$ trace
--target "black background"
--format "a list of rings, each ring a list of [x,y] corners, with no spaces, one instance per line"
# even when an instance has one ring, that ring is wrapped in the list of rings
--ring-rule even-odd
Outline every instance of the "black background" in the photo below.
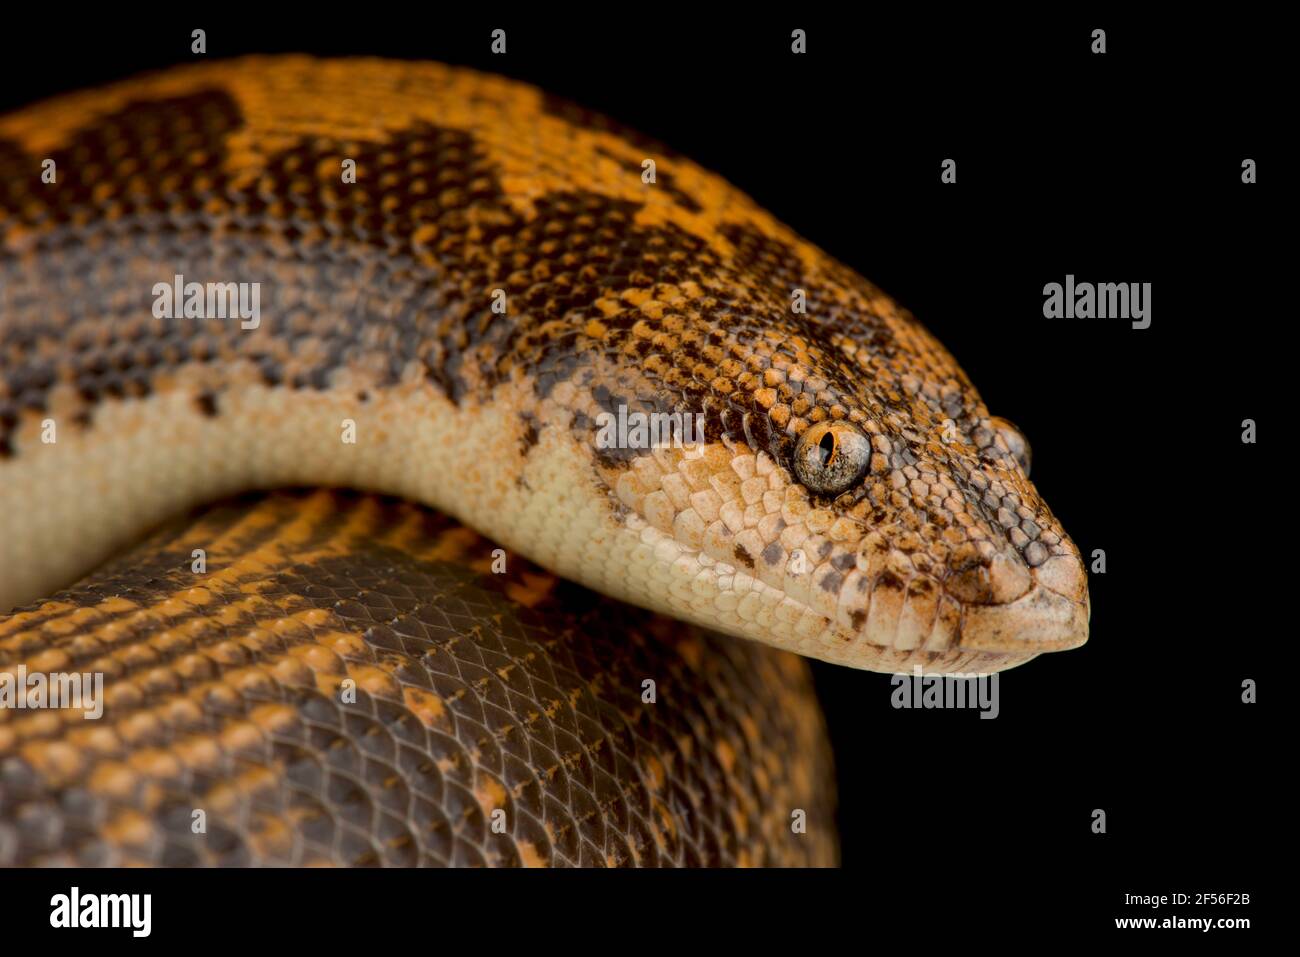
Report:
[[[40,33],[13,31],[3,42],[0,109],[189,59],[190,29],[206,28],[209,59],[259,51],[382,55],[466,64],[528,81],[638,128],[729,179],[807,238],[870,278],[912,311],[955,353],[994,413],[1015,421],[1033,443],[1035,483],[1086,556],[1105,550],[1107,573],[1091,576],[1092,638],[1083,649],[1042,657],[1001,677],[1001,716],[981,721],[975,712],[893,710],[889,677],[817,665],[840,777],[843,873],[807,883],[857,920],[904,918],[1004,932],[1036,919],[1068,935],[1151,911],[1122,906],[1124,893],[1253,891],[1251,908],[1179,908],[1183,916],[1257,915],[1264,863],[1279,843],[1278,672],[1295,636],[1278,611],[1288,596],[1278,544],[1290,535],[1290,470],[1262,458],[1285,428],[1275,415],[1295,308],[1282,310],[1285,160],[1278,144],[1295,111],[1281,108],[1280,28],[1215,20],[1143,24],[1102,12],[1070,18],[929,12],[911,21],[812,11],[707,13],[697,6],[624,5],[536,17],[493,11],[479,18],[378,6],[300,12],[125,14]],[[1152,282],[1152,327],[1134,331],[1125,320],[1045,320],[1042,287],[1070,273],[1085,282]],[[1241,444],[1242,418],[1258,420],[1262,445]],[[1240,702],[1243,678],[1260,682],[1262,704]],[[790,29],[808,30],[808,54],[790,54]],[[508,54],[488,52],[493,28],[508,30]],[[1090,31],[1107,28],[1108,53],[1090,54]],[[940,184],[940,162],[957,159],[957,185]],[[1259,184],[1241,184],[1242,159],[1258,161]],[[1106,810],[1108,833],[1091,833],[1092,809]],[[753,903],[778,891],[749,884]],[[798,898],[799,879],[776,879]]]

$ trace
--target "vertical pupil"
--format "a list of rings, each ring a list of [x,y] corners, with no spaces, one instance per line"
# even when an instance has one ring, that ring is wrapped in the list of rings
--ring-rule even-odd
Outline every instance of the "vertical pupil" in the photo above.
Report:
[[[822,466],[828,465],[834,455],[836,443],[833,433],[828,430],[823,436],[818,445],[820,462]]]

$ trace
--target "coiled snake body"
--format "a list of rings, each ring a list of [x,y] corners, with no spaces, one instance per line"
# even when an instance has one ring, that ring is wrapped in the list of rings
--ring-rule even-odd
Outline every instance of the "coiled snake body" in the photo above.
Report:
[[[98,722],[71,711],[0,709],[0,863],[831,863],[835,858],[829,757],[805,665],[789,651],[869,670],[996,671],[1087,639],[1087,588],[1078,552],[1027,479],[1028,445],[1009,423],[991,416],[951,355],[878,289],[799,238],[718,178],[603,120],[511,81],[431,64],[282,57],[199,65],[54,100],[0,120],[0,610],[0,672],[103,672],[107,704]],[[289,492],[228,502],[121,552],[163,521],[236,493],[296,486],[354,488],[428,506],[341,492]],[[694,443],[605,431],[637,419],[701,425]],[[228,284],[257,294],[258,317],[213,316]],[[169,313],[159,300],[194,283],[218,293]],[[80,585],[41,599],[113,558]]]

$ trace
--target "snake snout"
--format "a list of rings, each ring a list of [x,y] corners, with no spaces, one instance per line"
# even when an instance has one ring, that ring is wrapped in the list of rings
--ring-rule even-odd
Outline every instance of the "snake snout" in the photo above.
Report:
[[[969,604],[964,610],[960,644],[965,649],[1006,653],[1045,652],[1075,648],[1087,642],[1090,612],[1086,575],[1083,564],[1077,553],[1054,556],[1030,571],[1024,592],[1014,599],[986,604]]]

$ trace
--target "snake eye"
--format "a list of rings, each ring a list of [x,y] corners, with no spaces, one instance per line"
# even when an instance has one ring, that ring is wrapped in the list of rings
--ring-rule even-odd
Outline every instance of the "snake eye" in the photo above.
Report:
[[[1006,419],[994,416],[990,418],[990,424],[1004,440],[1009,450],[1020,466],[1026,477],[1029,476],[1032,457],[1030,445],[1024,435],[1016,426]]]
[[[836,496],[853,486],[862,476],[869,462],[871,447],[867,437],[847,422],[835,421],[820,423],[809,427],[799,439],[794,455],[794,470],[799,481],[811,491],[823,495]]]

